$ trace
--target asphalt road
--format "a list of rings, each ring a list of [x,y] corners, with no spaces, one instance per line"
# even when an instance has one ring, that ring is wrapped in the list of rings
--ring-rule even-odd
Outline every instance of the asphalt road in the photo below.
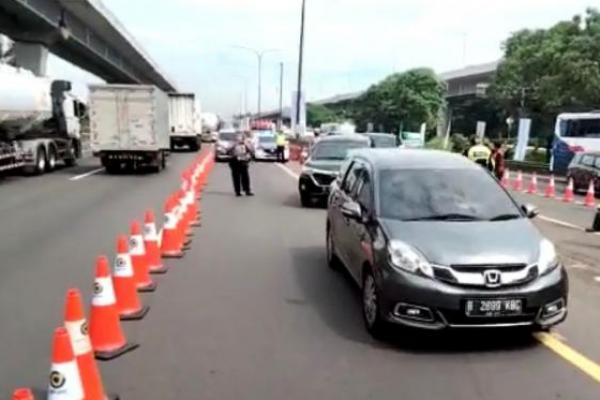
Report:
[[[256,198],[234,198],[226,164],[217,165],[203,199],[204,224],[196,233],[191,249],[183,260],[169,262],[172,268],[167,275],[157,278],[159,290],[142,298],[152,309],[143,321],[126,323],[127,337],[142,344],[138,350],[101,366],[106,387],[127,399],[436,399],[599,399],[600,383],[587,375],[600,360],[600,284],[593,279],[600,274],[591,263],[570,256],[566,259],[571,275],[572,288],[570,318],[551,337],[592,360],[592,368],[582,369],[576,360],[523,333],[466,331],[440,334],[393,334],[385,343],[372,340],[363,328],[358,290],[343,273],[330,271],[326,266],[324,246],[324,210],[300,208],[293,174],[273,164],[259,164],[251,167]],[[131,219],[139,216],[147,206],[157,209],[166,195],[178,185],[177,175],[193,156],[180,154],[171,158],[169,170],[160,175],[134,176],[109,176],[99,173],[74,181],[73,177],[96,169],[94,163],[41,178],[16,178],[0,183],[0,317],[0,398],[19,385],[41,386],[48,373],[51,331],[61,322],[63,295],[68,286],[80,286],[89,300],[94,259],[100,252],[113,256],[114,236],[126,230]],[[540,220],[539,227],[563,249],[570,249],[563,241],[581,241],[585,233]],[[600,236],[587,249],[593,257]]]

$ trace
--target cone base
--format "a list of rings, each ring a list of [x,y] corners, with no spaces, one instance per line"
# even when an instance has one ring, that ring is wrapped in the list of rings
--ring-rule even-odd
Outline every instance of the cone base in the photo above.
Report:
[[[139,292],[143,293],[154,292],[157,288],[157,284],[156,282],[152,282],[148,284],[147,285],[138,287],[137,290]]]
[[[48,398],[48,394],[47,390],[43,389],[34,389],[32,390],[35,399],[44,399]],[[106,393],[105,400],[121,400],[120,396],[117,394]]]
[[[171,252],[166,252],[161,255],[162,258],[167,258],[165,259],[174,258],[182,258],[184,257],[184,253],[181,251],[169,251]]]
[[[120,315],[120,320],[125,321],[140,320],[144,318],[150,309],[150,307],[146,305],[147,306],[143,306],[138,312]]]
[[[150,274],[165,274],[168,272],[169,268],[167,265],[163,264],[162,265],[150,268]]]
[[[107,361],[112,360],[125,354],[138,348],[140,345],[136,343],[126,343],[125,345],[118,349],[111,351],[95,351],[94,353],[97,360],[103,361]]]

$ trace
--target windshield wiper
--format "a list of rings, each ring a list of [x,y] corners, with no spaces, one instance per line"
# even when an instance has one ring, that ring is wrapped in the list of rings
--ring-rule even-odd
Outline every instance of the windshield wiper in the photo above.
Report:
[[[503,221],[517,219],[522,218],[522,216],[518,214],[500,214],[502,215],[498,215],[488,220],[493,222],[498,221]]]
[[[405,219],[404,221],[479,221],[482,219],[478,217],[473,215],[454,213],[450,213],[448,214],[441,214],[428,216],[409,219]]]

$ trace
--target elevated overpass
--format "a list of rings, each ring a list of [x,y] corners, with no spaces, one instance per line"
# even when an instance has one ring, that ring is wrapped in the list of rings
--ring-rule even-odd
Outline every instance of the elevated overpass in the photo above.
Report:
[[[158,66],[100,0],[0,0],[0,32],[15,40],[15,53],[17,65],[31,70],[38,75],[45,75],[47,54],[49,51],[111,83],[153,84],[165,91],[176,91],[176,85]]]

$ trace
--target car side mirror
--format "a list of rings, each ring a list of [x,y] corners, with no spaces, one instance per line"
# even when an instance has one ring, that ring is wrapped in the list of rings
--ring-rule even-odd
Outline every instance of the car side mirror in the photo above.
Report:
[[[361,208],[359,204],[353,201],[347,201],[342,204],[341,209],[342,214],[346,217],[350,219],[359,220],[361,220],[362,216],[362,213]]]
[[[537,207],[531,204],[525,204],[521,206],[522,211],[524,212],[527,217],[527,218],[532,219],[539,215],[539,211]]]

